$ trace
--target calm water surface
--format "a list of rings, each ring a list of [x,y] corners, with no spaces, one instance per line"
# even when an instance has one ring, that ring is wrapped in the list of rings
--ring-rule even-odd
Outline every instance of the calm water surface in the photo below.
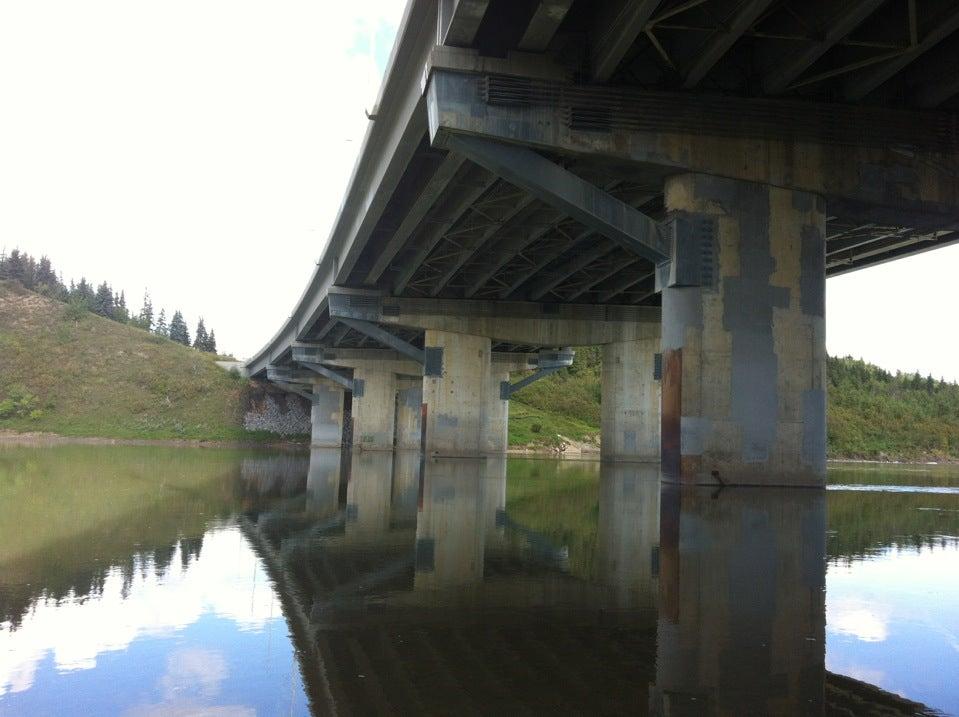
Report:
[[[959,470],[938,467],[834,468],[829,491],[772,489],[681,489],[662,485],[655,467],[533,460],[422,461],[414,454],[260,453],[218,450],[78,446],[46,448],[0,447],[0,715],[223,715],[631,713],[665,715],[731,714],[959,714]]]

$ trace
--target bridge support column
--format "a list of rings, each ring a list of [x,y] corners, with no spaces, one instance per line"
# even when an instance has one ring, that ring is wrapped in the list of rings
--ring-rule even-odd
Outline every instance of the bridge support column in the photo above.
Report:
[[[664,473],[686,482],[822,486],[825,479],[825,274],[823,202],[817,195],[706,175],[690,174],[669,178],[666,187],[667,210],[711,216],[716,222],[712,250],[712,266],[704,266],[702,286],[670,285],[663,288],[662,464]]]
[[[510,371],[498,368],[494,365],[491,372],[487,393],[485,408],[483,436],[484,449],[487,454],[498,455],[506,454],[508,447],[508,434],[509,400],[501,397],[501,383],[510,379]]]
[[[401,380],[398,385],[396,403],[396,436],[395,445],[397,449],[420,450],[422,446],[422,414],[423,390],[421,381]]]
[[[316,381],[313,385],[311,404],[311,445],[317,447],[341,447],[343,435],[344,391],[338,387]]]
[[[392,450],[394,443],[396,391],[396,377],[392,371],[368,367],[354,368],[354,388],[352,404],[353,428],[353,448],[361,450]]]
[[[489,338],[427,329],[424,344],[428,353],[426,369],[423,381],[423,401],[425,405],[425,451],[431,455],[454,456],[478,456],[484,452],[485,405],[488,397],[491,366],[491,343]]]
[[[660,458],[660,386],[654,375],[655,356],[660,346],[659,338],[604,344],[602,352],[601,414],[601,455],[604,460],[654,461]]]

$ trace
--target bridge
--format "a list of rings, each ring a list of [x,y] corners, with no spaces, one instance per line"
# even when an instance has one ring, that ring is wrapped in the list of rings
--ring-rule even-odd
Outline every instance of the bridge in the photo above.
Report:
[[[664,473],[686,482],[823,485],[825,474],[825,279],[959,241],[959,6],[947,0],[856,0],[798,3],[787,0],[411,0],[406,9],[363,146],[334,228],[306,290],[279,332],[247,363],[247,370],[313,400],[314,444],[339,444],[349,415],[357,448],[421,447],[431,455],[455,456],[505,452],[509,396],[524,384],[570,364],[573,346],[603,345],[601,448],[607,460],[661,460]]]

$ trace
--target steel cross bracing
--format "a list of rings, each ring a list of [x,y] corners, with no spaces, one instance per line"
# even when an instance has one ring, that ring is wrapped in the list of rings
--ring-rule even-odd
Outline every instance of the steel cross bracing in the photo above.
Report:
[[[508,141],[528,154],[532,145],[539,156],[626,203],[633,191],[646,186],[655,197],[640,210],[659,221],[662,217],[663,168],[618,163],[592,149],[606,131],[666,131],[680,121],[683,132],[718,131],[748,110],[751,130],[775,132],[785,119],[773,102],[799,109],[796,132],[829,131],[829,141],[864,143],[905,153],[924,151],[923,162],[936,164],[942,186],[956,179],[959,169],[955,156],[959,133],[959,4],[952,0],[575,0],[535,0],[522,4],[443,0],[445,18],[439,23],[436,0],[411,0],[358,163],[331,238],[308,288],[281,330],[250,363],[256,373],[293,341],[309,340],[340,347],[374,346],[376,341],[329,318],[323,303],[327,286],[368,287],[393,296],[496,300],[537,298],[544,303],[653,304],[658,301],[649,260],[610,243],[612,237],[587,226],[522,183],[506,181],[512,166],[491,166],[434,138],[426,100],[432,63],[483,78],[491,98],[531,109],[536,102],[565,97],[556,120],[580,134],[585,153],[498,135],[477,123],[465,133]],[[836,275],[959,240],[959,216],[948,214],[954,197],[943,190],[942,210],[904,215],[898,210],[827,202],[827,273]],[[849,132],[827,118],[872,117]],[[400,339],[421,344],[423,333],[390,328]],[[771,127],[761,125],[767,109]]]

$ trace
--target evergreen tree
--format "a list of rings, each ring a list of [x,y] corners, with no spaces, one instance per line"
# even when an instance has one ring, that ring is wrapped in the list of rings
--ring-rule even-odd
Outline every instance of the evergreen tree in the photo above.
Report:
[[[204,322],[202,316],[198,320],[195,336],[193,344],[193,348],[202,351],[207,351],[208,334],[205,328]]]
[[[25,271],[25,264],[23,256],[18,249],[13,249],[5,259],[3,265],[3,271],[0,275],[0,278],[7,279],[23,283],[23,279]]]
[[[168,338],[169,336],[169,329],[166,321],[165,310],[161,308],[154,330],[156,335]]]
[[[188,328],[181,312],[178,310],[175,311],[170,323],[169,336],[170,339],[186,346],[190,346],[190,337]]]
[[[78,303],[82,303],[89,308],[92,306],[94,295],[92,287],[83,276],[80,281],[71,292],[71,300],[75,299]]]
[[[144,295],[143,304],[138,316],[136,318],[136,324],[141,328],[150,332],[153,329],[154,321],[153,309],[149,291],[145,291]]]
[[[113,318],[115,305],[113,292],[105,280],[98,288],[94,296],[91,308],[94,313],[107,318]]]
[[[211,330],[209,333],[207,343],[207,347],[205,350],[216,355],[217,351],[215,335],[215,331]]]
[[[129,320],[129,313],[125,298],[125,293],[122,289],[118,296],[115,295],[114,310],[114,314],[112,318],[117,321],[123,323],[127,323]]]
[[[42,256],[37,266],[35,281],[38,286],[44,286],[51,289],[56,287],[58,282],[49,258],[45,256]]]

